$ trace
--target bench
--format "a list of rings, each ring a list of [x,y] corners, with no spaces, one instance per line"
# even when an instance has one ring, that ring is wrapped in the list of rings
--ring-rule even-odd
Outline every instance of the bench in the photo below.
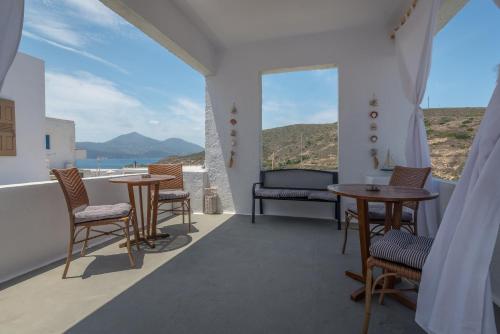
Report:
[[[333,211],[334,218],[337,222],[338,228],[340,231],[340,196],[326,190],[328,185],[338,183],[338,171],[332,171],[313,170],[297,169],[281,169],[279,170],[260,171],[260,182],[253,183],[252,192],[252,223],[255,223],[255,202],[259,199],[260,215],[264,214],[263,200],[311,201],[318,202],[326,202],[334,204]]]

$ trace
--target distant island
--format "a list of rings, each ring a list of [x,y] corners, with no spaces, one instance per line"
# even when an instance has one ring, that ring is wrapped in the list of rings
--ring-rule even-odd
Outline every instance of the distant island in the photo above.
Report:
[[[138,159],[188,155],[201,152],[205,149],[198,145],[179,138],[169,138],[162,141],[145,136],[136,132],[126,134],[122,135],[105,142],[100,143],[94,142],[76,142],[76,149],[85,149],[87,152],[87,158],[92,159],[100,158],[115,159]]]

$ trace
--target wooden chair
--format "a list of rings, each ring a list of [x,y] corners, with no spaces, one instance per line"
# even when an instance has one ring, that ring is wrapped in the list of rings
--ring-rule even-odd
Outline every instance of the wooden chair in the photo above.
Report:
[[[180,212],[182,215],[182,222],[185,223],[185,214],[187,211],[188,217],[188,232],[191,232],[191,214],[190,193],[184,190],[183,177],[183,171],[182,164],[152,164],[148,166],[148,173],[154,175],[171,175],[175,176],[175,179],[160,182],[159,198],[158,203],[159,208],[158,210],[159,214],[167,212],[171,212],[175,214]],[[160,208],[166,204],[171,204],[171,209]],[[179,203],[181,207],[174,207],[174,203]]]
[[[81,251],[81,256],[85,255],[88,243],[88,241],[104,235],[112,235],[126,238],[126,244],[131,267],[135,267],[135,261],[132,255],[131,250],[129,230],[131,221],[136,239],[139,240],[139,230],[133,214],[131,205],[127,203],[121,203],[113,205],[104,205],[90,206],[88,196],[83,182],[80,176],[78,169],[74,168],[69,169],[53,169],[52,171],[59,183],[64,194],[67,206],[70,223],[70,236],[66,262],[62,278],[65,279],[70,265],[74,245],[83,242],[83,247]],[[117,230],[105,231],[93,228],[99,226],[112,225],[118,226]],[[85,238],[78,241],[76,239],[79,233],[86,230]],[[92,231],[98,233],[90,237]],[[116,232],[123,231],[123,235]],[[137,248],[139,251],[139,246],[137,243]]]
[[[399,230],[390,230],[381,239],[376,241],[370,248],[370,256],[367,260],[366,295],[365,300],[365,315],[363,327],[363,333],[368,333],[371,310],[372,295],[376,293],[380,293],[379,303],[383,305],[384,295],[387,293],[398,294],[400,297],[403,291],[413,291],[418,292],[418,284],[420,281],[423,266],[432,246],[433,239],[428,237],[418,236]],[[395,278],[402,278],[412,283],[412,287],[403,289],[394,289],[394,284]],[[384,272],[373,282],[373,271],[376,267],[381,268]],[[405,299],[405,305],[415,310],[416,304]],[[382,288],[379,287],[382,280]]]
[[[389,181],[389,185],[394,186],[400,186],[418,188],[423,188],[432,168],[416,168],[396,166]],[[417,223],[419,202],[405,202],[403,205],[403,211],[401,219],[401,227],[414,235],[418,235]],[[371,225],[375,225],[370,230],[370,236],[372,237],[382,232],[386,232],[391,228],[385,225],[385,207],[381,205],[370,205],[368,214]],[[342,250],[342,254],[345,254],[349,227],[352,219],[358,219],[358,215],[357,208],[352,207],[345,210],[345,217],[346,225],[344,234],[344,238]]]

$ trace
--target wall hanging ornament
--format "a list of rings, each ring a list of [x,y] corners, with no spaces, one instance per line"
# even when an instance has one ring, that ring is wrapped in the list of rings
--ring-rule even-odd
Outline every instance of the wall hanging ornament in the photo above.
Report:
[[[375,148],[372,148],[370,151],[373,161],[373,167],[374,169],[378,169],[379,165],[379,161],[377,156],[378,152],[379,151]]]
[[[374,110],[369,113],[371,114],[369,114],[372,119],[376,119],[378,116],[378,112]]]
[[[378,137],[376,135],[372,135],[371,137],[370,135],[370,140],[372,143],[376,143],[378,141]]]
[[[378,104],[378,100],[375,95],[374,93],[373,96],[369,101],[369,105],[373,107],[378,107],[379,103]]]
[[[233,105],[230,111],[231,118],[230,118],[229,122],[232,128],[230,132],[231,140],[231,148],[229,160],[229,168],[233,167],[235,163],[235,154],[236,156],[235,148],[237,144],[237,140],[236,138],[237,132],[235,128],[238,122],[235,117],[237,113],[237,109],[235,103],[233,103]]]
[[[370,130],[372,131],[376,131],[377,129],[377,124],[374,122],[373,121],[370,125]]]

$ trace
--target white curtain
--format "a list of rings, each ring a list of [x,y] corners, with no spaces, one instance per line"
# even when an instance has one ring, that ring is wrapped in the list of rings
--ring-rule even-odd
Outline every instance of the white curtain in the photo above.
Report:
[[[21,37],[24,14],[24,0],[1,0],[0,3],[0,91],[1,89],[6,75],[12,63],[17,52]]]
[[[483,334],[496,333],[489,274],[489,270],[500,224],[500,73],[499,80],[472,146],[464,171],[447,207],[444,217],[430,253],[424,266],[418,301],[416,321],[430,333],[443,334]]]
[[[406,142],[406,162],[409,167],[431,167],[431,162],[423,116],[423,112],[420,106],[423,98],[430,69],[433,37],[436,29],[436,20],[441,0],[420,0],[410,17],[396,35],[396,49],[402,81],[404,91],[413,109],[410,117]],[[429,201],[421,204],[419,211],[418,230],[420,235],[432,236],[436,234],[438,226],[437,201]],[[434,192],[436,186],[430,177],[424,188]]]

